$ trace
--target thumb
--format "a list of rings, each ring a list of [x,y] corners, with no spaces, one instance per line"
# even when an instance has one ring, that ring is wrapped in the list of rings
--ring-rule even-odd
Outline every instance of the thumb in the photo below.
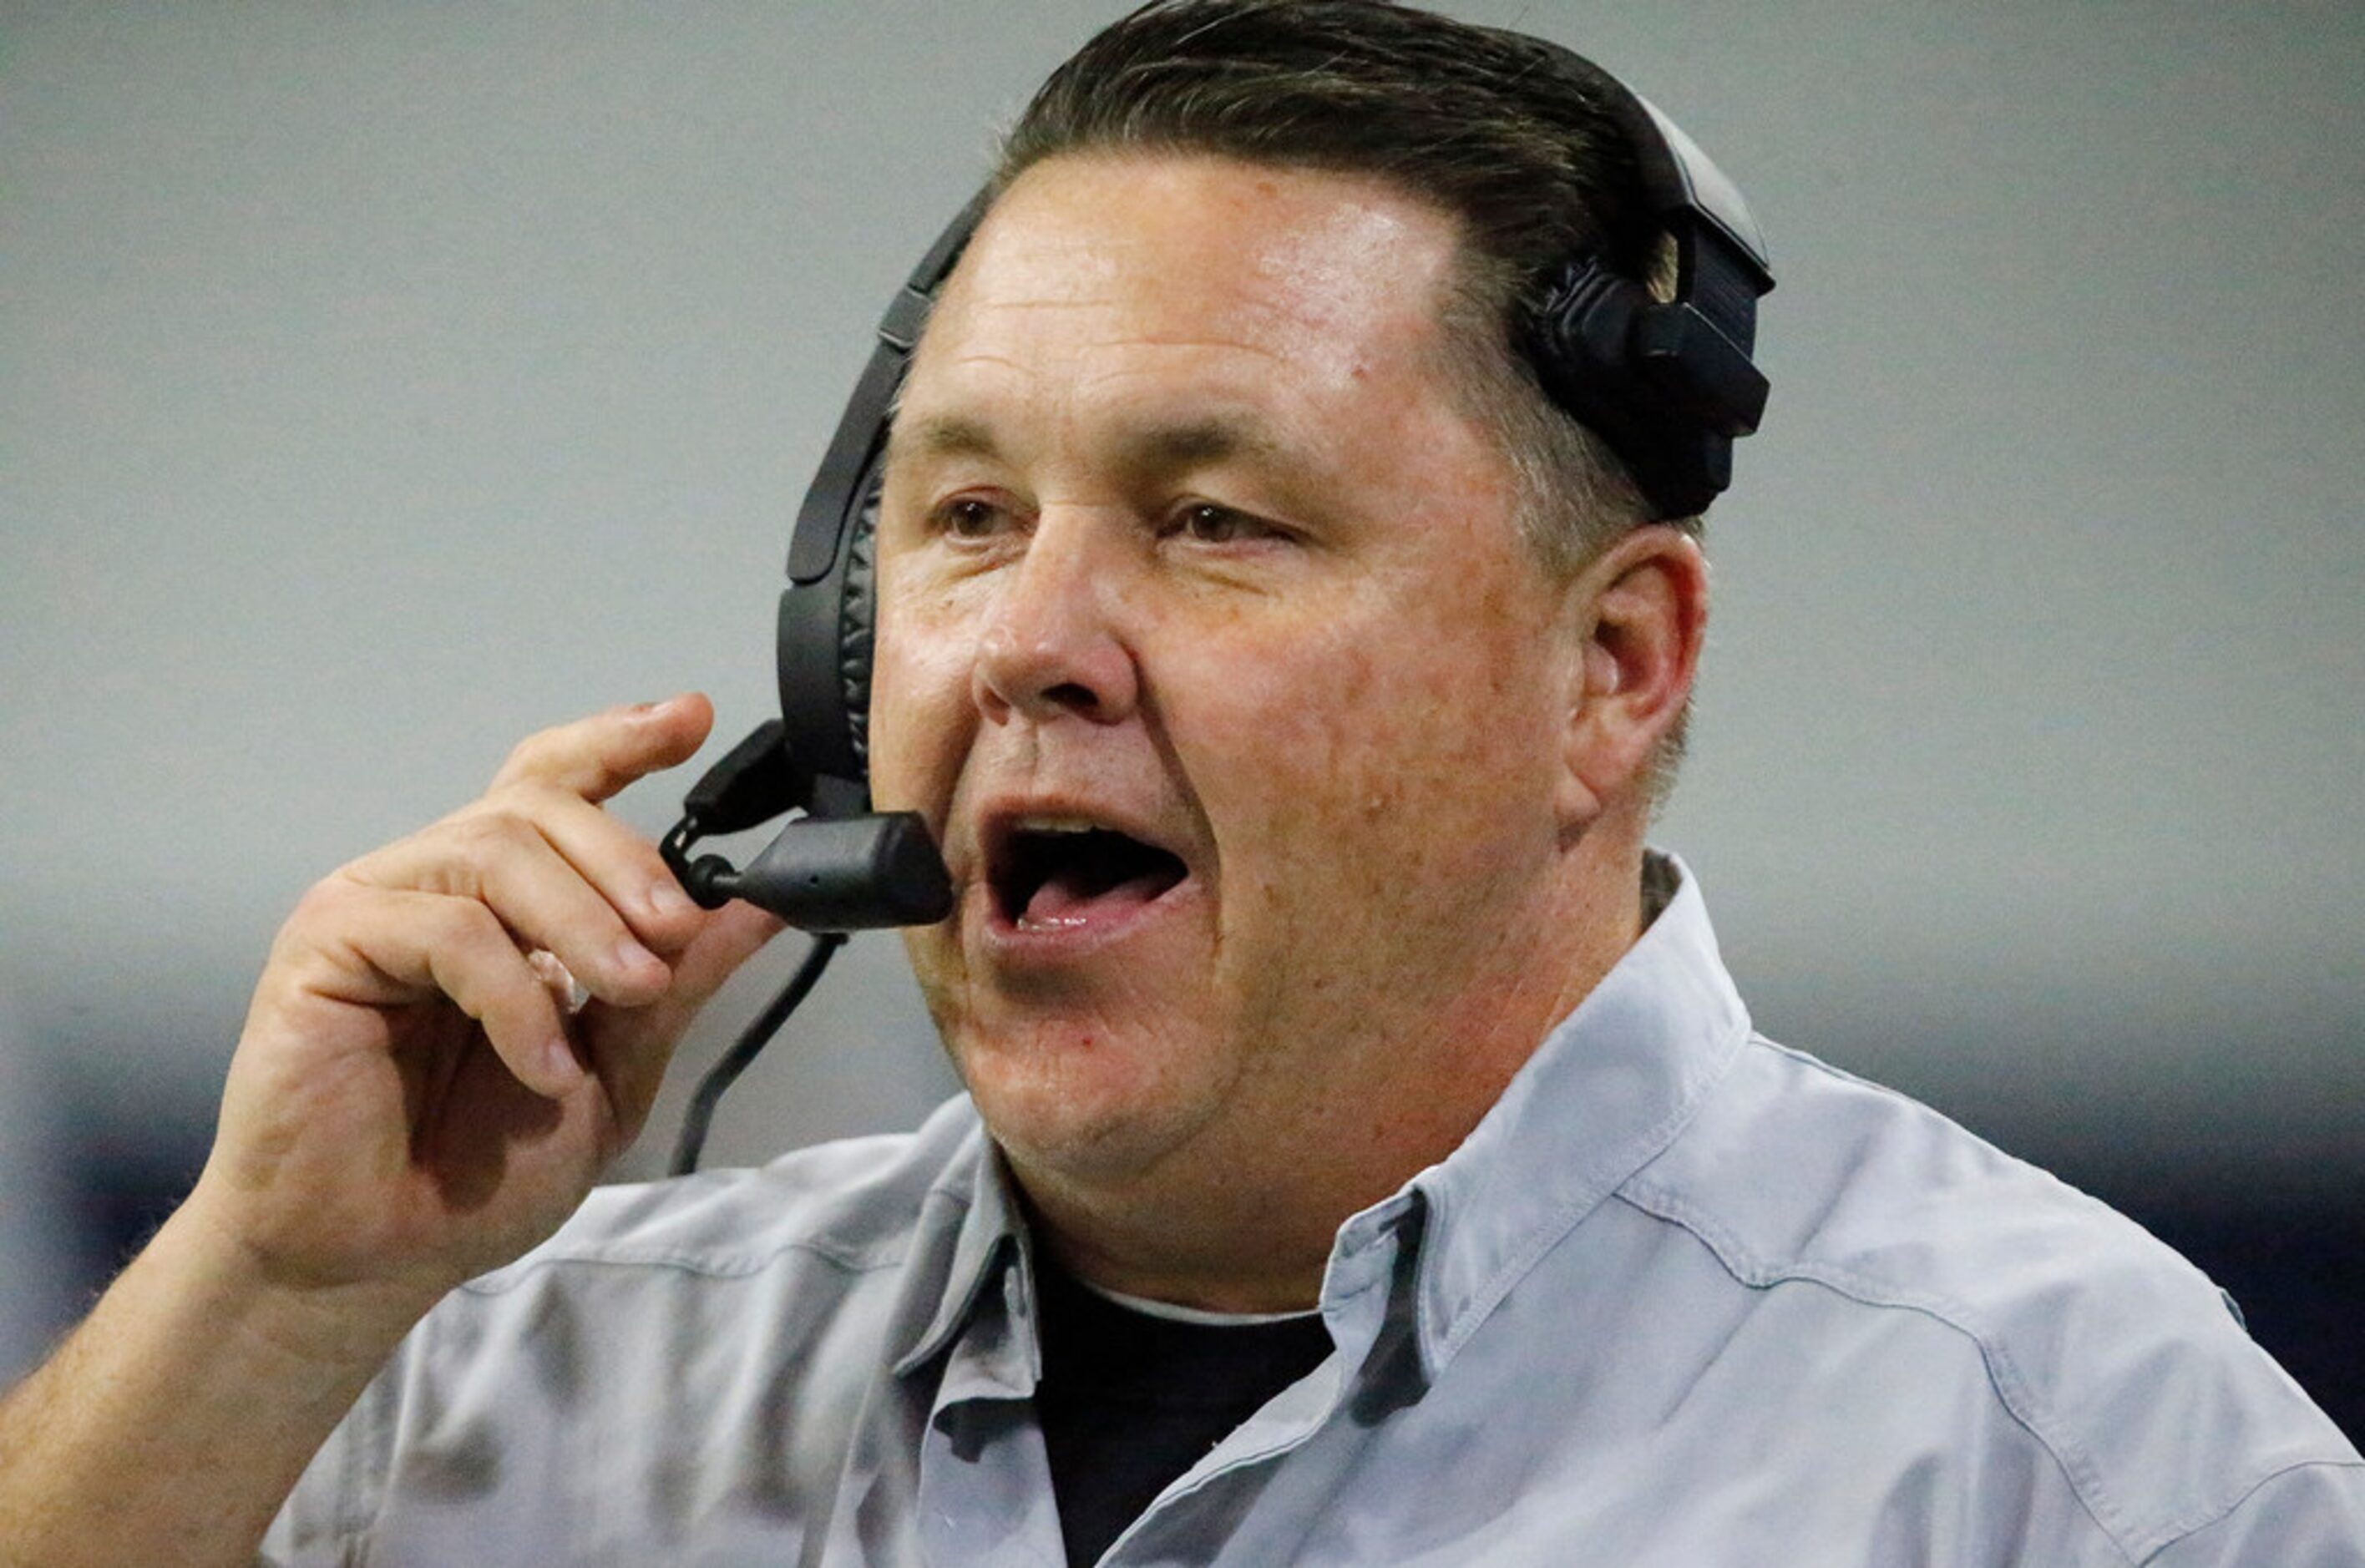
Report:
[[[673,964],[674,980],[657,1008],[679,1007],[687,1014],[699,1010],[734,972],[787,926],[779,918],[751,904],[734,900],[713,913]]]
[[[734,971],[785,926],[777,917],[745,903],[734,902],[707,916],[701,929],[672,961],[673,981],[660,999],[642,1008],[600,1009],[584,1041],[624,1140],[635,1136],[653,1104],[674,1050],[697,1012]]]

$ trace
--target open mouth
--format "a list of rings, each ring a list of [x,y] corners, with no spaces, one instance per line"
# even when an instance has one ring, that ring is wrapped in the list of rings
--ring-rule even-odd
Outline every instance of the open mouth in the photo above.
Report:
[[[1000,836],[989,859],[989,879],[997,914],[1023,931],[1077,926],[1099,915],[1148,903],[1184,880],[1188,869],[1176,855],[1113,829],[1084,824],[1021,823]]]

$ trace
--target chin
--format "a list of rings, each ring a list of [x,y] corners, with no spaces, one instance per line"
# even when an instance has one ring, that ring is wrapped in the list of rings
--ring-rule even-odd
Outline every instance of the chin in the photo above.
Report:
[[[990,1131],[1019,1168],[1080,1182],[1121,1182],[1153,1166],[1208,1121],[1219,1097],[1176,1080],[1171,1042],[1132,1036],[1097,1025],[1060,1022],[1036,1024],[1021,1031],[947,1030],[955,1064]]]

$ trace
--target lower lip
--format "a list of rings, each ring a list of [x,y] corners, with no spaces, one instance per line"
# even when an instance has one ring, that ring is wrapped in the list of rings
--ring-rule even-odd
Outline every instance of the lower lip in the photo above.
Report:
[[[1200,883],[1188,877],[1149,900],[1089,904],[1071,915],[1040,923],[1020,923],[1001,910],[989,889],[981,885],[971,890],[969,924],[979,933],[981,946],[989,962],[1013,969],[1063,967],[1095,958],[1110,949],[1143,939],[1181,916],[1201,898]]]

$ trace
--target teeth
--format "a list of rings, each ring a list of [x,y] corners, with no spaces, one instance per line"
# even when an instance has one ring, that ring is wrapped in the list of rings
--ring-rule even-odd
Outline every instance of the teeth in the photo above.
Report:
[[[1017,831],[1058,834],[1081,834],[1101,830],[1101,824],[1082,818],[1058,816],[1028,816],[1018,819],[1014,824]]]

